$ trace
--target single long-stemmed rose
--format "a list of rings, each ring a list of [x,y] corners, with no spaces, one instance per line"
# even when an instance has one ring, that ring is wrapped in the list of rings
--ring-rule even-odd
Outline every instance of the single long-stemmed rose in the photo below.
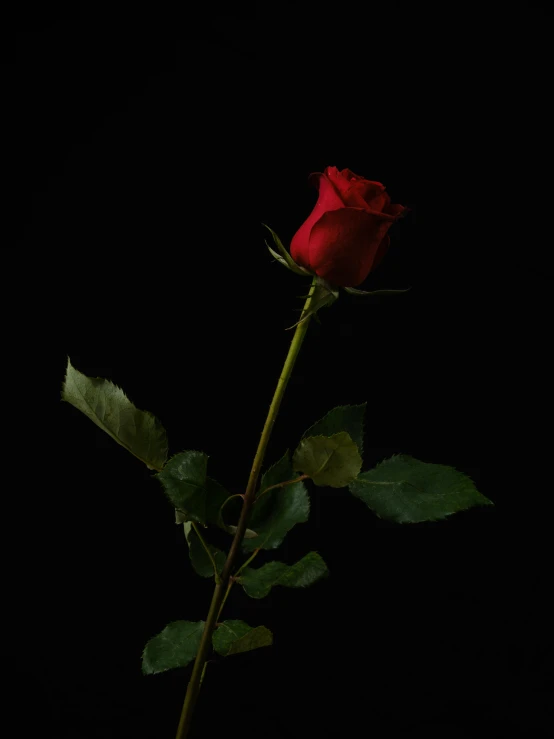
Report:
[[[319,197],[315,208],[293,238],[289,254],[273,230],[274,248],[267,246],[277,261],[302,277],[312,280],[267,416],[244,494],[233,495],[208,475],[208,455],[188,449],[167,459],[168,441],[162,424],[150,413],[138,410],[117,386],[106,380],[84,376],[68,363],[62,396],[155,472],[175,512],[175,521],[183,525],[193,569],[203,577],[214,577],[214,592],[205,622],[174,621],[147,643],[143,655],[143,673],[152,674],[194,663],[175,739],[186,739],[211,648],[224,657],[272,644],[273,636],[267,628],[235,620],[219,621],[232,585],[238,584],[249,598],[264,598],[274,586],[307,587],[327,575],[326,564],[317,552],[310,552],[292,566],[274,560],[259,568],[250,566],[260,550],[276,550],[292,527],[308,519],[310,505],[305,480],[316,486],[346,487],[380,517],[401,523],[437,520],[473,506],[492,503],[477,491],[470,478],[450,467],[421,462],[407,455],[398,454],[362,473],[364,404],[334,408],[302,434],[291,460],[288,452],[260,476],[268,443],[289,380],[312,316],[338,299],[340,287],[353,294],[367,295],[402,292],[397,290],[364,291],[356,289],[381,260],[389,246],[388,228],[407,211],[402,205],[392,205],[383,185],[352,174],[351,170],[328,167],[318,177]],[[210,534],[216,526],[233,536],[227,553],[210,544]],[[238,498],[243,502],[237,524],[228,523],[229,502]]]

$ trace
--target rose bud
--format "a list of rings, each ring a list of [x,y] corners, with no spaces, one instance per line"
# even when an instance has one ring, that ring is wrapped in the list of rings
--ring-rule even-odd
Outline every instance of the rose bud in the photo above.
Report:
[[[373,269],[379,264],[387,250],[389,243],[388,228],[408,210],[403,205],[391,204],[389,196],[381,183],[367,180],[348,169],[339,170],[335,167],[327,167],[324,173],[316,173],[309,176],[319,188],[318,200],[311,214],[293,237],[290,248],[290,254],[295,262],[337,287],[355,287],[362,283]]]

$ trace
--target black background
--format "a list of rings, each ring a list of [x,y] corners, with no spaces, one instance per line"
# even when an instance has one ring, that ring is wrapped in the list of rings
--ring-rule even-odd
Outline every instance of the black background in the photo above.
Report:
[[[16,664],[9,670],[17,721],[14,736],[48,735],[73,738],[173,737],[190,669],[143,678],[139,660],[145,642],[173,619],[205,619],[212,585],[192,574],[180,527],[152,474],[59,397],[67,357],[84,374],[110,377],[140,407],[156,413],[168,431],[171,453],[194,447],[210,454],[210,474],[234,492],[242,492],[274,388],[307,283],[271,260],[260,223],[269,223],[287,244],[316,201],[307,176],[331,164],[385,183],[393,201],[411,207],[410,215],[393,226],[388,257],[363,288],[412,287],[407,294],[364,301],[345,295],[310,328],[268,449],[268,464],[296,445],[302,431],[336,405],[367,401],[365,468],[398,451],[465,471],[496,505],[431,524],[399,527],[380,520],[344,490],[310,488],[312,517],[291,532],[278,556],[289,563],[316,549],[327,562],[332,576],[306,592],[277,589],[262,602],[233,591],[225,615],[272,628],[274,647],[210,665],[197,708],[193,736],[254,734],[259,737],[442,736],[542,736],[549,705],[545,545],[538,523],[517,512],[519,487],[507,471],[515,453],[503,371],[512,346],[510,328],[493,283],[502,247],[491,205],[503,178],[493,132],[505,102],[496,62],[484,65],[489,30],[454,11],[438,19],[443,33],[433,33],[431,12],[390,3],[368,21],[345,13],[313,22],[274,12],[238,15],[104,14],[89,8],[57,16],[33,13],[6,21],[3,99],[5,176],[3,266],[6,368],[20,379],[11,490],[7,529],[11,629],[4,636]]]

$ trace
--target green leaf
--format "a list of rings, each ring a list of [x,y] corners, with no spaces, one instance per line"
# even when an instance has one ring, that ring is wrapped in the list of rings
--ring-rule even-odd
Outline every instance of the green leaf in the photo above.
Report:
[[[164,469],[156,476],[160,481],[168,498],[178,511],[176,515],[176,524],[191,520],[204,524],[214,524],[227,531],[220,514],[221,507],[230,494],[221,484],[206,475],[207,469],[208,455],[198,451],[189,450],[175,455],[169,460]]]
[[[401,523],[415,523],[442,519],[454,513],[479,505],[493,505],[492,501],[478,492],[471,478],[452,467],[422,462],[408,455],[395,455],[380,463],[372,470],[362,473],[349,487],[350,491],[362,500],[381,518]]]
[[[214,577],[214,567],[201,541],[193,527],[191,522],[187,520],[184,524],[185,537],[189,548],[189,555],[193,568],[197,574],[203,577]],[[220,574],[226,560],[226,554],[221,550],[206,542],[209,549],[215,562],[218,574]]]
[[[309,497],[304,484],[300,481],[268,492],[256,499],[249,521],[249,526],[259,534],[255,537],[244,539],[242,545],[243,551],[251,552],[258,548],[263,549],[274,549],[280,545],[288,532],[295,524],[304,522],[308,520],[310,507]],[[279,461],[263,474],[260,486],[260,492],[275,484],[295,478],[290,461],[290,456],[288,450]]]
[[[207,523],[207,507],[206,476],[208,456],[204,452],[190,450],[176,454],[169,460],[162,471],[156,475],[160,481],[168,498],[175,507],[186,513],[188,518],[201,523]]]
[[[215,651],[222,656],[228,656],[253,650],[261,647],[270,646],[274,640],[271,632],[266,626],[251,627],[243,621],[237,620],[227,620],[220,624],[212,636],[212,641]]]
[[[175,509],[175,523],[179,525],[183,524],[189,520],[186,513],[182,512],[177,509]]]
[[[314,483],[319,486],[344,487],[354,480],[361,470],[362,460],[357,446],[348,433],[340,432],[329,437],[325,436],[312,436],[301,440],[293,456],[293,465],[294,469],[310,476]]]
[[[69,358],[62,390],[62,400],[71,404],[83,413],[118,443],[147,465],[149,469],[162,470],[167,457],[168,444],[166,432],[159,420],[149,412],[138,410],[125,395],[123,391],[109,380],[89,377],[74,369]]]
[[[222,485],[212,478],[207,477],[205,482],[206,498],[206,521],[216,525],[225,530],[226,527],[220,516],[220,511],[223,504],[231,495]]]
[[[294,588],[302,588],[311,585],[329,573],[324,561],[317,552],[310,552],[292,566],[276,561],[270,562],[257,569],[246,567],[236,579],[242,586],[249,597],[258,599],[266,597],[274,586],[279,585]]]
[[[167,625],[159,634],[148,641],[142,654],[142,670],[144,674],[155,674],[175,668],[184,667],[195,658],[200,644],[205,622],[176,621]]]
[[[310,273],[304,268],[294,262],[291,256],[282,243],[278,235],[270,227],[263,223],[261,224],[271,232],[274,242],[280,254],[276,252],[265,242],[267,247],[274,258],[281,264],[297,274],[304,276],[310,275]]]
[[[336,407],[330,411],[322,418],[313,425],[303,434],[303,438],[314,436],[331,436],[342,431],[347,432],[358,447],[359,454],[363,454],[363,430],[364,416],[367,404],[367,402],[357,405],[348,405]]]

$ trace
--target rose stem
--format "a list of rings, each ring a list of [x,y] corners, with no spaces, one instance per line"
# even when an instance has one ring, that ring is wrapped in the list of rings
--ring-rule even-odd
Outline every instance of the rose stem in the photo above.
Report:
[[[208,654],[219,611],[242,540],[247,527],[248,518],[255,498],[255,490],[266,450],[282,399],[308,328],[311,318],[310,316],[296,327],[289,349],[266,419],[251,470],[236,531],[220,577],[220,582],[216,583],[204,629],[188,686],[175,739],[187,739],[193,712],[200,688],[201,678]],[[308,311],[317,280],[314,278],[304,306],[302,316]]]

